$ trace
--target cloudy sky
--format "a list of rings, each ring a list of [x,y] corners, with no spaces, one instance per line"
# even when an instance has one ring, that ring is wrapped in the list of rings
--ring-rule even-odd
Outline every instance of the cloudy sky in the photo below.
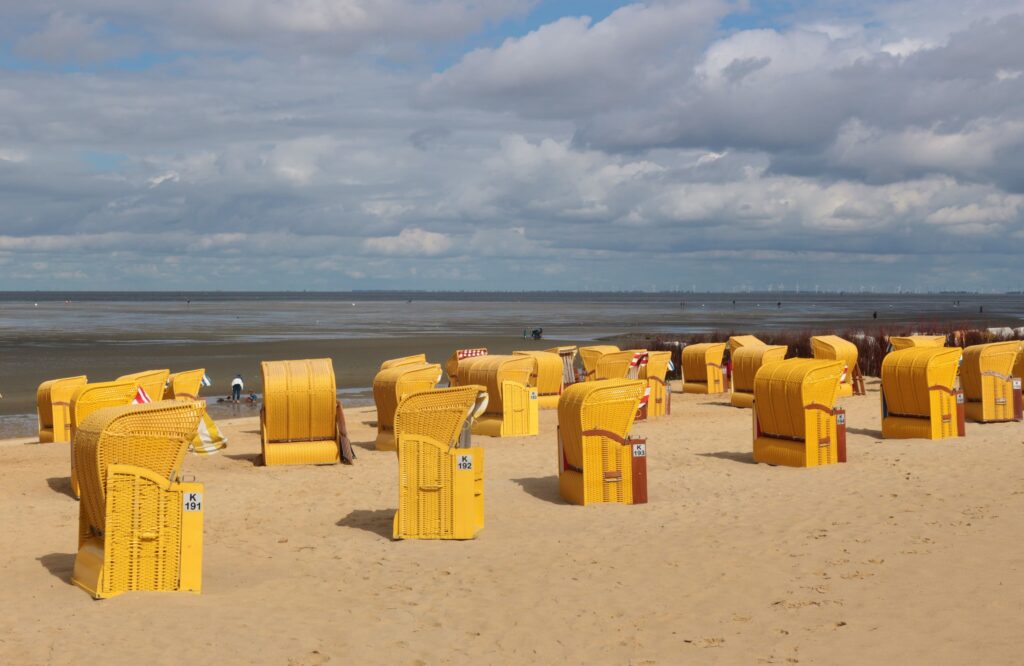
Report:
[[[784,285],[788,288],[1021,289],[1024,276],[1024,0],[789,1],[419,0],[0,0],[0,289],[739,289]]]

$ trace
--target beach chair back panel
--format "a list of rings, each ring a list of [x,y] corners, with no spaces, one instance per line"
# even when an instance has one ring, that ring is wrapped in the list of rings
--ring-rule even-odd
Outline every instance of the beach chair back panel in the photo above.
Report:
[[[944,347],[946,344],[946,336],[922,335],[914,335],[912,336],[892,336],[889,340],[893,351],[898,351],[909,348],[922,347]]]
[[[910,347],[887,354],[882,363],[882,387],[889,414],[927,418],[931,415],[933,405],[945,405],[946,401],[934,393],[952,394],[953,388],[962,351],[958,348],[922,347]]]
[[[74,453],[76,432],[78,427],[90,414],[103,408],[127,405],[134,399],[138,388],[134,382],[115,382],[92,383],[79,386],[75,391],[70,402],[70,416],[68,424],[68,441],[72,443],[71,450],[71,465],[70,482],[72,492],[77,498],[80,494],[79,483]]]
[[[76,390],[87,383],[87,377],[83,375],[74,377],[51,380],[42,383],[37,389],[37,410],[39,442],[70,442],[70,401]]]
[[[449,380],[449,387],[454,387],[464,383],[470,383],[460,378],[460,372],[462,372],[462,365],[464,361],[490,355],[486,348],[474,348],[472,349],[461,349],[454,351],[445,364],[445,371]]]
[[[804,359],[791,359],[763,366],[756,374],[754,392],[760,430],[764,434],[801,440],[827,441],[829,437],[830,422],[838,391],[843,362],[839,361]]]
[[[732,356],[737,350],[745,347],[756,346],[763,346],[766,344],[754,335],[741,335],[739,336],[731,336],[728,341],[729,351]]]
[[[336,439],[337,394],[332,360],[328,359],[311,359],[288,361],[268,361],[262,363],[266,436],[269,442],[280,442],[324,441]]]
[[[373,383],[374,398],[377,411],[378,427],[389,429],[393,426],[395,413],[400,400],[403,395],[434,389],[441,377],[441,367],[437,364],[418,363],[398,365],[382,370],[376,376]]]
[[[1012,373],[1013,376],[1019,378],[1024,378],[1024,343],[1018,341],[1018,351]]]
[[[722,367],[726,344],[727,343],[698,343],[684,347],[681,354],[684,391],[689,392],[696,392],[719,393],[725,391]]]
[[[733,390],[750,393],[754,390],[755,377],[759,369],[766,364],[784,360],[788,350],[787,346],[754,345],[739,348],[732,357],[733,367]]]
[[[967,404],[968,417],[976,421],[1006,421],[1015,419],[1012,374],[1020,342],[1012,341],[971,346],[964,349],[963,360],[960,371],[961,384]]]
[[[417,365],[427,363],[426,356],[425,354],[418,354],[414,355],[383,361],[380,367],[380,370],[385,370],[404,365]]]
[[[205,372],[204,368],[196,369],[174,373],[169,376],[166,388],[163,394],[165,399],[198,400],[201,389],[202,382]],[[150,396],[155,400],[157,396]]]
[[[557,395],[562,392],[564,379],[564,368],[562,359],[558,354],[542,351],[515,351],[513,356],[529,356],[536,361],[535,375],[531,382],[536,388],[539,395]]]
[[[81,505],[89,519],[90,524],[102,531],[104,527],[104,507],[106,499],[107,466],[114,464],[130,465],[146,469],[169,482],[177,477],[189,444],[197,431],[204,410],[199,402],[162,401],[142,405],[124,405],[95,412],[84,421],[79,430],[74,451],[76,466],[80,466]]]
[[[857,347],[854,343],[833,335],[813,336],[811,340],[812,351],[814,359],[829,360],[838,360],[843,362],[848,370],[842,380],[843,384],[852,384],[854,371],[858,364],[859,354]]]
[[[607,345],[595,345],[597,346],[580,347],[579,352],[587,381],[596,379],[597,366],[600,358],[607,354],[621,351],[617,346]]]
[[[594,378],[598,380],[609,379],[620,379],[627,378],[630,372],[631,367],[634,367],[634,360],[637,354],[645,354],[646,350],[625,350],[603,354],[597,362]]]
[[[150,399],[154,401],[161,400],[164,393],[168,378],[170,374],[168,369],[161,369],[157,370],[149,370],[130,374],[119,377],[116,381],[130,381],[135,383],[138,387],[142,388]]]
[[[532,377],[536,372],[536,360],[530,356],[489,355],[480,357],[463,359],[459,368],[460,382],[484,386],[489,394],[489,402],[486,410],[486,414],[501,415],[505,412],[503,382],[510,381],[528,387],[532,386]]]

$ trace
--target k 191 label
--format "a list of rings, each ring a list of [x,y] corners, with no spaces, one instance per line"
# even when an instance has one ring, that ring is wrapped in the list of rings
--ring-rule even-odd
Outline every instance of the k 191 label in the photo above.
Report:
[[[457,459],[457,469],[461,471],[471,471],[473,468],[473,456],[469,455],[459,455]]]
[[[202,493],[196,492],[187,492],[183,494],[183,501],[182,510],[185,512],[202,512]]]

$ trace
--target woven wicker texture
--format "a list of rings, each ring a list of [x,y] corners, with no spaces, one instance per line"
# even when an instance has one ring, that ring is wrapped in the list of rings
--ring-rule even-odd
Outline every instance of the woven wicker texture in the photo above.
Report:
[[[264,394],[265,424],[265,439],[270,442],[288,442],[332,440],[336,437],[336,416],[337,394],[333,365],[331,359],[310,359],[312,360],[265,361],[261,363]]]
[[[587,381],[595,379],[599,359],[606,354],[620,351],[617,346],[607,345],[599,345],[579,348],[579,353]]]
[[[373,391],[377,414],[378,432],[393,431],[395,412],[402,396],[435,388],[441,377],[441,368],[439,364],[412,363],[398,365],[379,371],[373,382]]]
[[[731,357],[738,349],[753,346],[763,346],[765,343],[753,335],[741,335],[739,336],[733,336],[729,338],[728,343],[730,354]]]
[[[849,341],[835,335],[824,335],[820,336],[812,336],[811,340],[812,354],[815,359],[828,360],[838,360],[844,362],[849,370],[841,380],[840,393],[841,397],[852,395],[853,391],[854,371],[858,364],[859,354],[856,345]]]
[[[689,393],[714,394],[724,392],[725,388],[722,370],[722,365],[727,342],[717,342],[687,345],[682,351],[682,370],[684,382],[683,391]]]
[[[667,373],[672,354],[670,351],[653,351],[648,353],[647,363],[641,370],[639,378],[646,381],[650,393],[646,415],[649,419],[665,415],[669,412],[671,395],[666,382]]]
[[[835,361],[794,358],[765,366],[756,374],[754,390],[758,421],[763,434],[802,439],[807,438],[805,416],[807,406],[816,405],[830,411],[834,408],[843,362]]]
[[[945,336],[918,335],[913,336],[893,336],[888,339],[890,343],[893,351],[897,351],[909,348],[918,347],[943,347],[947,344]]]
[[[264,397],[261,427],[264,465],[338,463],[338,401],[332,359],[306,359],[308,360],[266,361],[261,363]]]
[[[116,381],[123,382],[129,381],[142,388],[152,401],[157,401],[162,398],[169,375],[169,370],[165,369],[159,369],[157,370],[147,370],[118,377]]]
[[[531,377],[535,374],[536,360],[530,356],[491,355],[464,359],[460,362],[458,373],[462,384],[472,384],[484,386],[488,392],[489,402],[486,413],[494,415],[503,415],[505,407],[502,383],[508,381],[527,386],[533,386]]]
[[[205,375],[205,368],[201,368],[174,373],[169,376],[167,385],[163,393],[164,399],[173,399],[194,400],[198,398],[202,387],[202,380]],[[156,396],[150,396],[155,400]]]
[[[604,434],[583,435],[584,432],[598,431],[611,434],[621,440],[626,440],[635,418],[638,406],[645,390],[645,381],[611,379],[575,384],[565,390],[558,408],[558,423],[562,457],[569,467],[560,471],[560,492],[567,501],[579,504],[606,502],[632,503],[632,450],[630,446]]]
[[[395,538],[436,539],[471,539],[483,525],[483,450],[476,448],[458,448],[467,423],[486,401],[486,392],[482,386],[468,386],[419,392],[407,395],[400,403],[395,418],[395,434],[398,445],[399,473],[399,508],[395,515],[393,533]]]
[[[404,365],[410,365],[423,364],[427,363],[426,354],[418,354],[414,355],[383,361],[380,367],[380,370],[384,370]]]
[[[984,422],[1014,420],[1013,389],[1013,371],[1020,346],[1019,341],[1010,341],[969,346],[963,350],[963,362],[960,369],[961,384],[966,402],[966,415],[969,420]]]
[[[70,402],[73,395],[76,390],[87,383],[87,376],[81,376],[49,380],[39,385],[37,392],[37,409],[39,442],[70,442]]]
[[[883,359],[882,370],[882,385],[885,399],[890,414],[928,418],[931,410],[930,387],[938,387],[952,392],[962,352],[961,348],[927,347],[912,347],[892,352]]]
[[[563,388],[564,374],[564,367],[562,358],[559,354],[545,351],[514,351],[513,356],[528,356],[534,358],[536,362],[536,373],[531,382],[537,388],[539,396],[556,396],[561,394]]]
[[[788,348],[783,345],[778,346],[772,345],[754,345],[738,348],[732,357],[733,369],[733,389],[737,392],[752,393],[754,388],[754,379],[759,369],[765,364],[782,361],[788,352]]]
[[[71,490],[76,497],[80,495],[75,459],[75,434],[78,426],[87,417],[94,412],[107,407],[121,406],[126,405],[134,399],[137,391],[137,385],[132,382],[102,382],[80,385],[73,394],[70,402],[69,439],[71,443]]]
[[[135,590],[161,591],[200,590],[202,522],[201,509],[183,514],[183,493],[203,491],[200,483],[176,484],[188,444],[194,438],[203,410],[201,403],[180,400],[106,408],[93,413],[81,424],[77,437],[76,457],[82,472],[82,497],[80,505],[79,549],[72,581],[100,598]]]
[[[631,365],[636,354],[641,353],[646,353],[645,350],[634,349],[607,353],[603,355],[597,360],[594,378],[598,380],[611,379],[619,379],[626,378],[630,370]]]

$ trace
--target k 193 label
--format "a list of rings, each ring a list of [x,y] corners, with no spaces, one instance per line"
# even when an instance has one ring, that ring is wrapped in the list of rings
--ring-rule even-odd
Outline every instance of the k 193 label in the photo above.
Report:
[[[471,471],[473,468],[473,456],[469,455],[459,455],[457,459],[457,469],[461,471]]]
[[[632,457],[646,457],[646,444],[642,443],[637,443],[632,445]]]
[[[838,414],[837,415],[837,425],[845,425],[846,421],[846,417],[845,413],[840,413]]]
[[[185,512],[202,512],[202,493],[196,492],[187,492],[183,494],[183,501],[182,510]]]

